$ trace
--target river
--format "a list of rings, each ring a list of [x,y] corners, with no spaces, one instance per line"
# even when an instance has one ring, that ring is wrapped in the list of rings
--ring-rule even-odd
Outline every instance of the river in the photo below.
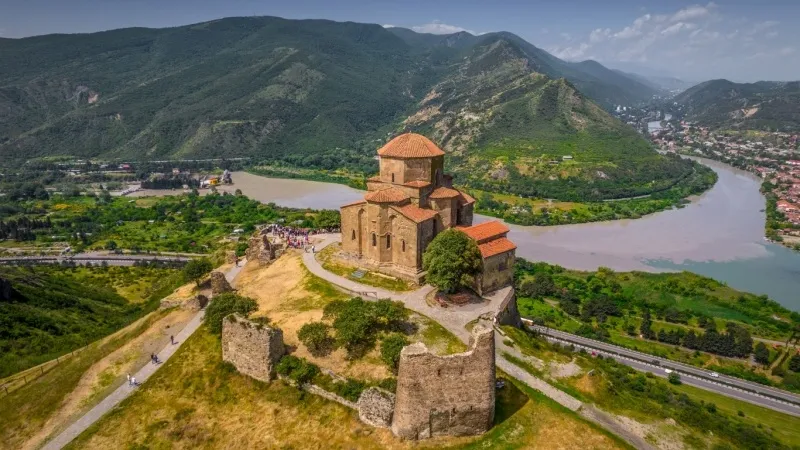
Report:
[[[530,260],[541,260],[575,269],[594,270],[600,265],[619,271],[638,270],[652,271],[687,270],[709,276],[741,290],[768,295],[788,308],[800,311],[800,254],[764,240],[763,236],[765,200],[759,191],[760,179],[751,174],[714,161],[701,160],[720,176],[715,186],[683,208],[656,213],[640,219],[544,227],[509,226],[511,230],[509,237],[518,245],[517,255]],[[221,188],[228,191],[239,189],[247,196],[266,203],[272,202],[284,206],[319,209],[336,209],[342,204],[360,199],[364,193],[342,185],[309,181],[269,178],[236,171],[233,176],[235,185]],[[166,192],[144,190],[136,195],[162,195]],[[488,217],[476,216],[475,222],[494,220]]]

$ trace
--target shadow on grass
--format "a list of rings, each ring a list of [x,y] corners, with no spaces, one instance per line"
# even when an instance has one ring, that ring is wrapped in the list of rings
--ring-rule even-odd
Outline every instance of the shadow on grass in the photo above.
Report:
[[[499,425],[514,415],[518,411],[525,406],[530,399],[526,393],[522,391],[513,383],[507,378],[498,376],[496,381],[504,383],[504,387],[497,389],[496,394],[494,422],[493,426]]]

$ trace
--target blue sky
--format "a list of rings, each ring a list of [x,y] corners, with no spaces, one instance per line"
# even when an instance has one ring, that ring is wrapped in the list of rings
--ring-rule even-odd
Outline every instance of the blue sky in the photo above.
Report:
[[[739,81],[800,79],[800,0],[720,0],[709,3],[669,0],[543,0],[442,1],[288,0],[281,1],[231,0],[224,1],[194,0],[0,0],[0,37],[24,37],[38,34],[88,32],[133,26],[162,27],[186,24],[232,16],[271,15],[289,18],[323,18],[408,27],[423,32],[443,33],[466,30],[476,34],[494,31],[510,31],[564,59],[572,60],[595,59],[609,66],[635,71],[664,73],[695,81],[713,78],[726,78]]]

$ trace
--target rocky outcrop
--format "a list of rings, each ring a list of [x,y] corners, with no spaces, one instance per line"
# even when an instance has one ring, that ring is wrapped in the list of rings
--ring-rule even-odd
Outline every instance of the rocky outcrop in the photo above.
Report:
[[[277,243],[270,241],[264,230],[258,232],[250,238],[246,255],[248,261],[258,261],[260,265],[268,265],[278,257],[279,257],[282,252],[283,246]]]
[[[391,428],[395,402],[395,395],[382,389],[375,387],[370,387],[362,392],[358,400],[357,405],[360,420],[365,423],[374,427]]]
[[[210,281],[212,293],[214,295],[233,291],[233,289],[227,280],[224,273],[217,271],[213,271],[210,275]]]
[[[224,361],[232,363],[240,373],[247,375],[258,380],[268,382],[274,377],[276,365],[285,352],[282,331],[245,318],[237,314],[230,314],[223,319],[222,340],[222,357]]]
[[[238,262],[238,258],[235,251],[227,251],[226,254],[226,263],[231,264],[235,264]]]
[[[395,406],[391,427],[394,434],[405,439],[422,439],[444,435],[472,435],[484,433],[490,428],[494,417],[495,395],[495,359],[494,330],[477,324],[472,331],[470,350],[464,353],[444,356],[433,355],[421,342],[407,346],[402,350],[399,362]]]

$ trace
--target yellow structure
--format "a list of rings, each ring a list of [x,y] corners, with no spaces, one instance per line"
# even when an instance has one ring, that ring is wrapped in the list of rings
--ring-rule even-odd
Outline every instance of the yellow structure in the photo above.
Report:
[[[363,200],[341,206],[342,250],[358,258],[364,266],[417,282],[423,279],[422,257],[425,250],[436,234],[448,228],[457,227],[475,239],[484,258],[484,268],[492,271],[482,275],[476,288],[479,292],[493,290],[509,283],[513,275],[514,245],[506,238],[507,228],[498,221],[488,229],[472,227],[474,198],[452,187],[452,177],[443,173],[445,153],[426,137],[418,134],[406,133],[393,139],[377,151],[380,158],[380,173],[367,181],[368,192]],[[490,284],[484,285],[483,280],[491,280]]]

